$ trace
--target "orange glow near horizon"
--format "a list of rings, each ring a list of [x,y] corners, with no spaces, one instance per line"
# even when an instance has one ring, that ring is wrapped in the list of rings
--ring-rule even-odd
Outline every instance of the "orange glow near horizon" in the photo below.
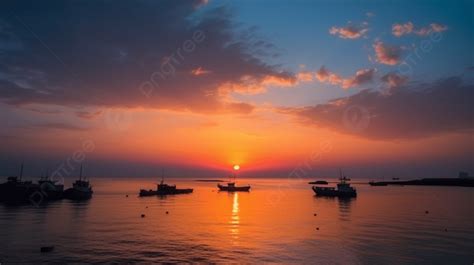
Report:
[[[113,126],[105,122],[106,116],[90,121],[92,129],[85,131],[62,131],[53,138],[49,136],[51,132],[46,130],[24,135],[21,142],[12,139],[9,143],[23,150],[49,150],[50,154],[68,158],[74,150],[80,150],[83,139],[93,141],[95,149],[87,154],[89,159],[104,159],[161,165],[164,164],[220,170],[240,170],[240,165],[245,164],[246,173],[260,171],[290,169],[308,161],[313,156],[317,159],[311,164],[320,167],[326,166],[335,167],[346,165],[370,164],[406,160],[428,161],[434,159],[441,160],[445,157],[464,156],[472,145],[467,145],[465,136],[455,134],[422,139],[389,141],[347,135],[322,127],[308,126],[266,110],[257,110],[251,117],[235,115],[203,115],[176,112],[141,109],[124,109],[128,118]]]

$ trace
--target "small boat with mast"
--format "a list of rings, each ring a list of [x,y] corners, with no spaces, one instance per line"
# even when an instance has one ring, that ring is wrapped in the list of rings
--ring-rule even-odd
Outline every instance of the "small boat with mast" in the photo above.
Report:
[[[23,174],[23,170],[24,166],[21,164],[19,176],[12,176],[7,178],[7,182],[0,184],[0,201],[11,202],[13,203],[26,202],[28,201],[31,194],[38,190],[38,185],[32,183],[32,181],[22,181]]]
[[[313,186],[312,188],[316,195],[317,196],[336,197],[345,198],[356,197],[357,195],[356,189],[350,186],[350,184],[346,181],[350,181],[350,179],[343,175],[342,171],[340,169],[340,179],[339,177],[340,182],[337,185],[337,189],[334,187],[325,187]]]
[[[141,189],[139,193],[139,197],[158,196],[172,195],[183,194],[188,194],[193,192],[193,188],[179,189],[175,186],[177,185],[169,185],[165,183],[164,182],[164,172],[162,169],[162,178],[159,184],[157,184],[157,190],[149,190]]]
[[[250,185],[244,186],[237,186],[235,185],[236,173],[234,173],[231,177],[232,180],[227,183],[227,185],[222,185],[219,183],[218,182],[217,186],[219,189],[219,191],[234,192],[249,192],[249,191],[251,187]],[[234,172],[236,172],[240,169],[240,166],[238,165],[234,165],[233,170],[234,168]]]
[[[83,179],[82,175],[83,169],[82,164],[80,168],[80,173],[79,180],[77,180],[73,183],[73,187],[68,189],[64,192],[64,198],[66,198],[72,200],[87,200],[91,198],[93,193],[92,187],[89,182],[85,177]]]

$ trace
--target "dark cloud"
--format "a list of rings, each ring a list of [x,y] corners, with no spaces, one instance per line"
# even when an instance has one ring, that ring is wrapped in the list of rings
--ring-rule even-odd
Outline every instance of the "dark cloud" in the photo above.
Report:
[[[280,109],[285,113],[297,116],[303,123],[332,128],[343,133],[355,134],[372,139],[388,139],[417,138],[446,133],[472,132],[474,125],[473,115],[474,109],[472,101],[474,88],[472,83],[466,84],[460,77],[452,77],[429,84],[419,84],[415,86],[402,86],[388,94],[366,89],[349,97],[336,99],[327,103],[310,107]]]
[[[103,112],[101,111],[92,112],[84,111],[78,111],[75,113],[77,117],[84,119],[91,119],[95,118],[101,114]]]
[[[70,124],[57,122],[53,122],[51,123],[45,123],[39,124],[29,125],[25,128],[32,129],[50,129],[63,130],[82,131],[88,130],[89,129]]]
[[[0,38],[0,99],[10,104],[40,103],[73,106],[144,107],[202,112],[251,111],[253,107],[247,104],[231,101],[218,89],[222,84],[234,83],[238,85],[244,76],[261,83],[270,77],[294,79],[293,75],[279,70],[274,66],[263,63],[261,50],[271,49],[272,45],[256,37],[254,28],[246,29],[232,21],[232,12],[223,7],[212,9],[203,7],[206,1],[102,1],[2,1],[0,12],[1,21]],[[193,69],[204,69],[211,75],[192,75]]]
[[[392,88],[398,87],[404,84],[408,81],[408,77],[398,74],[394,72],[390,72],[382,76],[380,80],[387,84],[388,84],[389,87]]]

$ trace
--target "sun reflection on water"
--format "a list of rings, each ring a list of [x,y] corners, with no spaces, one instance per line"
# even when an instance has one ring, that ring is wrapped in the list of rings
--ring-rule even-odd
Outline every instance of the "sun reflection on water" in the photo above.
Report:
[[[234,244],[238,244],[236,240],[239,238],[239,226],[240,222],[239,213],[239,209],[238,194],[236,191],[233,195],[233,199],[232,212],[231,218],[229,222],[230,226],[230,233],[232,237],[233,241]]]

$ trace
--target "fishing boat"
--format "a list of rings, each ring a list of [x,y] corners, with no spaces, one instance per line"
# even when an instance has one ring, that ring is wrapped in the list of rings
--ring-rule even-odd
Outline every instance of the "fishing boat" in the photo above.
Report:
[[[7,202],[18,203],[23,202],[27,202],[31,194],[38,190],[38,185],[34,184],[30,181],[22,181],[23,173],[23,164],[21,164],[20,172],[19,177],[13,176],[7,178],[7,182],[0,184],[0,201]]]
[[[162,173],[162,177],[161,181],[157,186],[157,190],[149,190],[141,189],[139,193],[139,197],[156,196],[174,195],[181,194],[188,194],[193,192],[193,189],[189,188],[183,189],[179,189],[174,185],[169,185],[165,183],[164,182],[164,173]]]
[[[64,185],[62,184],[58,184],[58,180],[52,180],[47,173],[45,177],[41,177],[39,181],[38,182],[39,188],[44,195],[45,193],[47,201],[48,200],[55,200],[62,199],[63,197],[64,189]]]
[[[82,177],[83,168],[81,164],[80,171],[80,173],[79,180],[77,180],[73,183],[73,187],[68,189],[64,192],[64,198],[66,198],[72,200],[87,200],[91,198],[93,193],[92,187],[89,182],[89,181]]]
[[[219,191],[234,192],[249,192],[249,191],[251,187],[250,185],[244,186],[236,186],[235,180],[237,175],[237,173],[240,169],[240,167],[239,165],[235,165],[233,166],[234,172],[229,178],[229,182],[225,185],[217,184]]]
[[[349,179],[342,174],[342,171],[340,171],[340,179],[339,177],[340,182],[337,184],[337,188],[333,187],[323,187],[313,186],[312,188],[315,193],[316,193],[316,196],[337,197],[347,198],[352,197],[356,197],[357,195],[356,189],[350,186],[350,185],[347,181],[351,180]]]
[[[247,192],[249,191],[251,187],[250,185],[244,186],[237,186],[236,187],[235,182],[230,182],[225,185],[217,184],[217,186],[219,189],[219,191],[236,192],[242,191],[243,192]]]
[[[385,182],[381,182],[371,181],[370,180],[369,185],[374,186],[386,186],[389,185]]]

